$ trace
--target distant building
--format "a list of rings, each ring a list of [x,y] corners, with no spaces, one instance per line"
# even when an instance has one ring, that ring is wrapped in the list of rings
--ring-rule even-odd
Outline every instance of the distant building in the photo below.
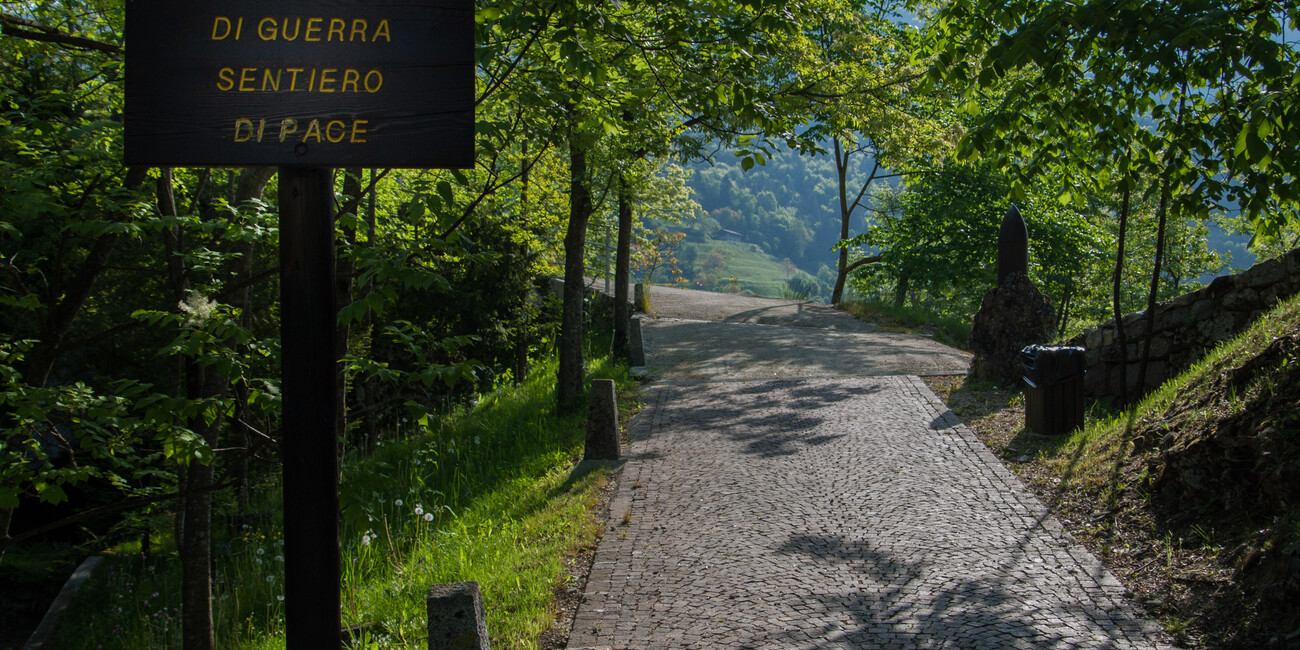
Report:
[[[720,241],[743,242],[745,239],[744,235],[736,231],[725,229],[721,229],[714,238]]]

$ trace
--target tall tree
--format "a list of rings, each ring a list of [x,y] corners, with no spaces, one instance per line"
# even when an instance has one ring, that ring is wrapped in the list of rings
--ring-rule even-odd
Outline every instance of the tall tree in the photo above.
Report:
[[[972,101],[986,88],[1007,83],[1005,98],[963,139],[963,155],[990,155],[1006,161],[1018,176],[1020,189],[1035,176],[1046,173],[1065,180],[1061,197],[1081,204],[1092,191],[1127,195],[1142,188],[1160,200],[1160,214],[1179,219],[1200,218],[1234,203],[1242,207],[1263,237],[1277,232],[1294,219],[1300,192],[1289,180],[1299,171],[1300,113],[1295,101],[1300,85],[1296,72],[1300,54],[1283,36],[1283,23],[1297,24],[1300,8],[1289,2],[1208,2],[1201,0],[1155,3],[1064,2],[1011,3],[1000,0],[959,0],[944,7],[934,24],[938,47],[930,79],[967,84]]]

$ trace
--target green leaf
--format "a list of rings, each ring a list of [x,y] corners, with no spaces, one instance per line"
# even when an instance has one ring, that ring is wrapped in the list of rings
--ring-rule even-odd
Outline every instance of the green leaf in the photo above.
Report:
[[[452,188],[450,183],[446,180],[442,180],[437,183],[436,188],[437,193],[443,200],[445,205],[450,206],[454,204],[454,197]]]
[[[0,486],[0,509],[18,508],[19,503],[18,495],[19,493],[16,488],[9,486]]]

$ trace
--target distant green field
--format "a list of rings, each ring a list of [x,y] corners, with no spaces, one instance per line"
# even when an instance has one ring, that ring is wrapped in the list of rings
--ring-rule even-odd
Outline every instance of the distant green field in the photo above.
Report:
[[[722,276],[734,276],[741,291],[747,291],[759,296],[781,298],[788,278],[800,270],[788,271],[781,261],[766,253],[758,245],[750,243],[707,240],[701,242],[686,241],[682,245],[681,258],[692,260],[691,268],[683,267],[684,274],[693,281],[699,276],[702,265],[711,252],[717,251],[729,260]],[[721,290],[721,287],[706,287],[705,289]],[[693,284],[691,288],[701,288]]]

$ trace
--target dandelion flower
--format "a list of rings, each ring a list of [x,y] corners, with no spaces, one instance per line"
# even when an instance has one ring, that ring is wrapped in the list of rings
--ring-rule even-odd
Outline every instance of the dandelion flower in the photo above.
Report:
[[[257,556],[261,556],[265,554],[265,549],[259,547],[256,551]]]
[[[267,583],[271,583],[275,581],[275,576],[273,575],[269,575],[265,578]]]
[[[285,599],[284,594],[279,594],[281,595],[277,595],[277,601],[282,603]]]
[[[363,546],[369,546],[371,543],[371,537],[368,535],[364,535],[362,538],[362,542]]]
[[[395,506],[401,507],[403,504],[403,500],[401,499],[396,499],[394,502]]]
[[[424,510],[422,506],[417,504],[414,510],[414,511],[417,516],[419,515],[423,515],[424,514]]]
[[[423,515],[423,517],[424,521],[428,522],[432,521],[434,517],[432,513],[427,513]]]

